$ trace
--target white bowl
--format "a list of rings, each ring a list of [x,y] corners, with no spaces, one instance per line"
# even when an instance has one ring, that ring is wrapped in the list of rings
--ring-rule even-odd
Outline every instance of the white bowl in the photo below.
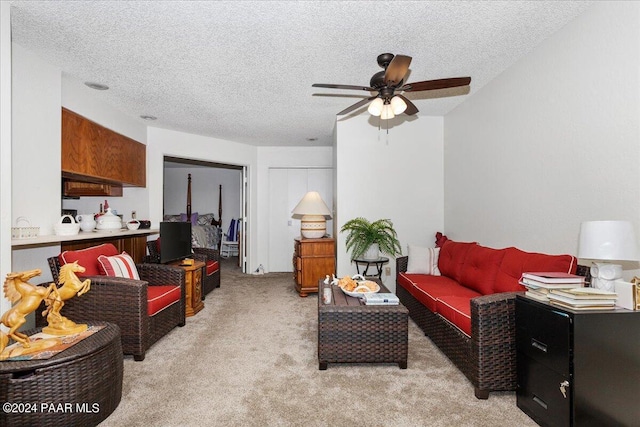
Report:
[[[140,224],[141,223],[137,220],[132,220],[128,222],[127,221],[126,225],[129,230],[136,230],[139,228]]]

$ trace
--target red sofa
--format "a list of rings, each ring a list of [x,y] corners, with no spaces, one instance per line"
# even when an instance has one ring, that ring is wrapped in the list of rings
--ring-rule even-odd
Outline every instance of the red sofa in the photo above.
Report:
[[[559,271],[577,273],[577,259],[570,255],[553,255],[525,252],[514,247],[495,249],[472,243],[455,242],[438,233],[435,241],[440,250],[437,264],[441,275],[413,274],[407,273],[408,256],[397,258],[396,292],[400,300],[409,310],[410,316],[425,333],[454,363],[464,373],[474,386],[476,398],[487,399],[490,391],[516,390],[515,311],[515,295],[525,290],[518,282],[523,272],[544,271]]]

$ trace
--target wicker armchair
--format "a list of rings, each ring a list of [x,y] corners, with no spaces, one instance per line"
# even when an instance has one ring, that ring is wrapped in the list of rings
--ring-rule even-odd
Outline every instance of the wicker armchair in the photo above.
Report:
[[[193,258],[205,263],[205,274],[203,275],[202,298],[204,300],[206,295],[215,289],[220,287],[220,274],[219,251],[215,249],[193,247]],[[145,262],[150,263],[160,263],[160,253],[157,240],[147,241],[147,247],[149,254],[145,258]]]
[[[91,290],[80,297],[73,298],[65,302],[63,315],[77,322],[99,321],[117,324],[120,328],[123,353],[132,355],[136,361],[143,361],[147,349],[175,327],[185,325],[185,273],[183,269],[156,264],[143,264],[136,265],[141,280],[104,276],[87,276],[91,281]],[[180,301],[170,305],[151,316],[148,315],[148,286],[180,285],[181,292]],[[57,283],[60,264],[58,256],[47,259],[54,279]],[[36,326],[46,326],[46,320],[40,316],[36,316]]]

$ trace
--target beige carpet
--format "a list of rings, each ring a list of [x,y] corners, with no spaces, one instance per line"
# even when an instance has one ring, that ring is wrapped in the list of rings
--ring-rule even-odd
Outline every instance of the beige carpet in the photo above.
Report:
[[[492,393],[486,401],[475,399],[472,386],[466,379],[410,320],[408,369],[402,370],[395,365],[370,365],[330,364],[327,371],[318,371],[317,352],[317,296],[300,298],[295,291],[291,274],[275,273],[259,276],[243,275],[227,261],[223,266],[222,287],[210,293],[201,312],[188,319],[185,327],[175,329],[151,348],[142,363],[125,356],[123,394],[120,406],[101,426],[410,426],[533,426],[537,425],[516,407],[515,393]]]

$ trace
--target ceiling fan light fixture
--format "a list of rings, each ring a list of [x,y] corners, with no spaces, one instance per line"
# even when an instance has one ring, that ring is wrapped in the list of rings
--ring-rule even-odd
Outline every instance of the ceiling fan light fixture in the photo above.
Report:
[[[398,96],[394,96],[391,100],[390,104],[394,114],[397,115],[401,114],[407,109],[407,105],[403,99]]]
[[[371,115],[376,116],[380,116],[383,110],[384,105],[384,101],[380,98],[378,97],[371,102],[368,108],[368,111]]]
[[[395,115],[391,106],[388,102],[387,104],[384,104],[380,117],[383,120],[394,119]]]

